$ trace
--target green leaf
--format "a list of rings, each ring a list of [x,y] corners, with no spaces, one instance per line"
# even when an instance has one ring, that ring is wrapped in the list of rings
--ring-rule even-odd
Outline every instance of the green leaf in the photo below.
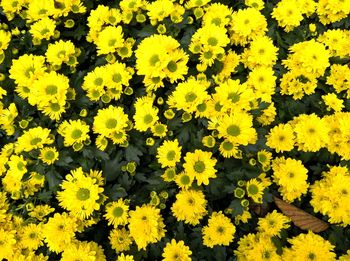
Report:
[[[142,151],[140,150],[136,147],[132,145],[130,145],[126,148],[125,152],[125,155],[127,162],[134,161],[138,164],[140,163],[140,161],[139,157],[143,155]]]

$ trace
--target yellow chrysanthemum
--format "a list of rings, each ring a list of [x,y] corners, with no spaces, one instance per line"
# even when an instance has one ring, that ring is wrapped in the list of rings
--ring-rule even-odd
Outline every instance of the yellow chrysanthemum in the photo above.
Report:
[[[190,189],[191,190],[183,190],[179,192],[176,196],[176,200],[171,208],[173,214],[178,221],[183,221],[188,224],[195,225],[199,224],[200,221],[207,213],[206,207],[207,203],[203,192]]]
[[[243,112],[238,112],[230,115],[226,115],[221,119],[219,120],[217,129],[219,133],[219,137],[222,137],[233,143],[233,144],[242,145],[254,144],[256,142],[257,136],[256,130],[253,127],[253,119],[251,115],[247,113]]]
[[[130,232],[124,228],[118,229],[119,228],[115,228],[110,231],[109,240],[112,247],[117,253],[125,251],[128,251],[132,242],[130,235]]]
[[[181,146],[179,146],[179,143],[177,139],[173,140],[175,141],[164,141],[162,145],[157,149],[157,158],[159,163],[161,164],[162,168],[169,167],[175,167],[178,162],[180,161],[181,157]]]
[[[163,250],[162,257],[163,257],[162,261],[173,261],[177,260],[186,261],[191,261],[191,256],[192,252],[189,247],[185,245],[184,241],[181,240],[177,243],[175,239],[172,239],[171,242],[168,242]]]
[[[274,160],[272,165],[274,182],[279,186],[279,190],[281,193],[284,200],[291,202],[300,197],[307,192],[308,186],[307,180],[308,176],[307,174],[308,170],[304,167],[301,161],[289,158],[285,159],[283,158],[277,158]]]
[[[114,227],[118,227],[118,225],[126,225],[128,222],[128,213],[129,207],[121,198],[117,201],[106,204],[106,213],[104,216],[108,221],[108,225],[113,225]]]
[[[49,165],[51,165],[58,159],[59,155],[59,154],[56,148],[54,147],[46,147],[40,150],[40,154],[39,158],[45,163]]]
[[[45,241],[47,245],[50,250],[57,253],[61,252],[71,243],[74,238],[77,227],[76,219],[70,216],[66,213],[58,214],[60,213],[55,213],[54,217],[49,218],[48,222],[44,225],[43,229],[43,233],[45,237]]]
[[[320,236],[310,231],[306,234],[300,234],[297,236],[288,240],[292,246],[289,248],[284,247],[283,252],[282,259],[287,261],[298,260],[306,260],[325,261],[323,260],[336,261],[336,255],[333,251],[334,247],[330,242],[324,239]]]
[[[107,108],[103,109],[99,109],[96,116],[94,118],[93,128],[94,132],[103,136],[110,138],[115,135],[119,133],[124,133],[127,126],[128,116],[124,113],[124,109],[121,107],[116,107],[111,105]]]
[[[229,218],[227,217],[221,212],[213,212],[211,216],[208,221],[208,226],[203,227],[202,231],[203,235],[203,244],[211,248],[218,245],[227,246],[233,241],[234,235],[236,229]]]
[[[84,142],[89,139],[89,125],[87,125],[84,121],[80,120],[68,120],[70,121],[66,121],[62,122],[58,128],[58,133],[64,137],[64,144],[66,147],[73,146],[78,146],[74,148],[76,149],[80,148],[83,146],[83,142]]]
[[[86,176],[82,170],[82,167],[71,171],[71,174],[66,175],[66,179],[59,186],[63,189],[57,193],[57,198],[59,201],[60,206],[69,211],[73,215],[80,218],[86,218],[90,216],[94,211],[100,209],[100,205],[98,201],[102,192],[103,192],[103,188],[99,187],[95,180],[90,177]]]
[[[151,243],[155,243],[159,241],[164,235],[165,230],[164,227],[163,219],[160,213],[160,210],[150,205],[142,205],[141,207],[137,206],[136,209],[129,212],[130,216],[128,228],[129,228],[131,237],[133,238],[137,245],[139,249],[146,249],[147,245]]]
[[[217,161],[215,158],[212,158],[212,153],[210,152],[200,150],[196,150],[192,153],[188,152],[184,158],[185,162],[183,165],[185,171],[192,179],[196,179],[198,186],[202,184],[207,185],[209,184],[209,178],[215,178],[217,170],[215,169],[215,165]]]

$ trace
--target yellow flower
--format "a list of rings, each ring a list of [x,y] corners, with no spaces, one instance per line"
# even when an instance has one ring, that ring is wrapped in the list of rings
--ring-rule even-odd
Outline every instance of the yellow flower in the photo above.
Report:
[[[275,149],[277,153],[278,152],[291,151],[294,147],[294,140],[295,138],[292,126],[291,125],[287,123],[288,124],[280,124],[276,126],[271,129],[268,135],[266,135],[267,140],[266,145],[273,149]]]
[[[48,222],[43,226],[43,232],[45,237],[45,241],[47,245],[50,250],[57,253],[61,252],[74,240],[75,234],[77,228],[77,224],[75,219],[64,212],[63,214],[55,213],[54,216],[49,218]]]
[[[216,174],[217,170],[215,169],[215,165],[217,161],[215,158],[212,158],[212,153],[200,150],[196,150],[192,153],[188,152],[184,158],[185,162],[183,165],[185,171],[192,179],[196,179],[198,186],[202,184],[207,185],[209,184],[209,178],[216,178]]]
[[[200,221],[207,213],[206,207],[207,203],[203,192],[190,189],[188,190],[181,190],[176,196],[176,200],[171,208],[173,214],[178,221],[183,221],[188,224],[195,225],[199,224]]]
[[[191,187],[194,178],[186,173],[187,172],[181,172],[180,174],[176,175],[175,180],[176,184],[182,189],[189,189]]]
[[[203,240],[204,245],[212,248],[218,245],[224,246],[228,246],[233,240],[236,229],[229,218],[227,217],[221,212],[213,212],[211,216],[208,221],[208,225],[202,228]]]
[[[38,225],[34,224],[29,224],[23,228],[21,235],[21,243],[25,246],[32,250],[36,250],[37,249],[41,246],[43,245],[43,241],[44,237],[41,224]]]
[[[116,107],[111,105],[107,108],[103,109],[99,109],[96,116],[94,118],[93,128],[94,132],[95,133],[99,134],[105,137],[112,138],[115,134],[120,133],[124,133],[127,126],[128,116],[124,113],[124,109],[121,107]]]
[[[128,227],[129,227],[131,237],[133,238],[137,245],[139,250],[142,249],[146,249],[147,245],[151,243],[155,243],[159,241],[165,234],[163,219],[160,213],[160,210],[150,205],[142,205],[141,207],[137,206],[136,209],[129,212],[130,216],[129,223]]]
[[[304,114],[300,115],[295,119],[294,130],[296,134],[296,142],[300,150],[308,152],[315,152],[319,150],[324,147],[327,143],[329,139],[328,131],[329,131],[328,127],[323,119],[319,118],[315,113],[308,115]]]
[[[248,197],[252,198],[254,202],[258,203],[262,203],[262,197],[264,192],[265,186],[260,182],[257,179],[253,178],[255,179],[250,179],[246,184],[246,189]]]
[[[172,239],[171,242],[168,242],[165,247],[162,254],[163,259],[161,260],[166,261],[174,261],[178,260],[185,261],[191,261],[191,257],[192,252],[189,247],[185,245],[184,241],[181,240],[177,243],[175,239]]]
[[[232,114],[228,115],[224,115],[219,121],[219,125],[217,129],[219,133],[219,137],[225,138],[232,143],[236,145],[244,145],[253,144],[256,142],[257,136],[256,130],[253,127],[253,119],[251,115],[245,112],[239,112]]]
[[[315,212],[319,212],[329,217],[329,222],[333,224],[338,224],[339,222],[341,226],[346,226],[350,224],[350,208],[349,204],[343,204],[343,202],[348,202],[350,199],[350,175],[347,167],[335,166],[332,166],[328,172],[323,173],[323,178],[315,182],[310,188],[312,198],[310,202],[313,207]]]
[[[23,151],[28,152],[32,150],[40,148],[41,149],[46,145],[51,144],[55,141],[51,138],[50,134],[50,130],[46,128],[39,127],[35,127],[28,130],[23,133],[17,140],[15,150],[16,153],[19,153]]]
[[[107,26],[100,32],[96,41],[97,51],[98,55],[113,53],[117,50],[117,48],[123,47],[123,41],[124,43],[122,28],[121,26],[116,26],[118,27],[112,26]]]
[[[209,96],[206,90],[206,85],[195,79],[191,78],[177,85],[175,91],[172,93],[167,102],[169,106],[175,108],[179,110],[183,110],[189,113],[194,112],[197,108],[198,105],[202,103],[209,98]]]
[[[40,221],[43,221],[44,218],[55,210],[55,209],[51,207],[48,205],[37,205],[33,210],[29,212],[29,216],[33,218],[35,218]]]
[[[30,54],[25,54],[16,59],[12,60],[12,64],[9,71],[10,73],[9,77],[15,81],[19,86],[27,86],[26,92],[28,93],[31,91],[28,87],[40,76],[43,75],[46,70],[46,66],[44,65],[45,61],[45,56],[37,56]],[[26,98],[28,96],[21,96],[22,98]]]
[[[46,54],[47,61],[53,65],[58,66],[59,66],[63,63],[65,63],[70,66],[75,66],[77,63],[76,56],[76,52],[74,44],[69,40],[67,41],[59,40],[53,44],[49,44],[45,56]]]
[[[40,40],[44,39],[48,40],[54,35],[56,27],[55,21],[47,17],[45,17],[34,23],[31,27],[29,31],[34,39],[36,39]]]
[[[284,247],[283,252],[282,259],[287,261],[296,260],[311,260],[320,261],[327,260],[331,261],[336,260],[336,254],[332,251],[334,251],[334,246],[328,241],[310,231],[306,234],[300,234],[297,236],[288,240],[288,241],[292,246],[289,248]]]
[[[114,227],[118,227],[118,225],[126,225],[128,222],[128,214],[129,206],[125,204],[125,203],[121,198],[117,201],[106,204],[106,213],[104,216],[108,221],[108,225],[113,225]]]
[[[339,112],[344,108],[343,101],[342,99],[339,99],[335,93],[329,93],[325,95],[322,95],[322,98],[327,107],[327,109],[328,111],[333,110],[336,112]]]
[[[6,50],[11,40],[11,33],[7,32],[4,30],[0,30],[0,39],[2,39],[0,43],[0,53],[2,50]]]
[[[80,144],[83,145],[83,142],[89,139],[89,134],[88,136],[89,129],[89,125],[87,125],[84,121],[80,120],[68,120],[70,121],[65,121],[60,124],[58,128],[58,133],[64,137],[64,144],[66,147],[73,146],[76,144]]]
[[[130,250],[129,249],[132,242],[129,231],[124,228],[118,229],[119,228],[115,228],[110,231],[109,240],[112,247],[117,253]]]
[[[76,240],[74,243],[67,245],[63,251],[61,260],[63,261],[80,260],[97,260],[96,257],[96,252],[89,244],[84,242],[80,242]]]
[[[60,185],[62,191],[57,192],[57,198],[59,201],[60,206],[69,211],[73,215],[80,218],[86,218],[90,216],[95,210],[99,210],[100,208],[98,201],[104,189],[100,187],[96,183],[94,179],[85,175],[81,167],[71,171],[71,174],[66,175],[66,179]]]
[[[116,261],[134,261],[134,259],[132,255],[124,255],[124,253],[123,253],[118,256]]]
[[[158,111],[159,111],[157,107],[153,106],[153,98],[149,98],[143,97],[142,98],[138,98],[134,104],[136,112],[135,113],[133,117],[135,124],[134,128],[139,131],[144,132],[146,131],[154,125],[159,119],[158,115]]]
[[[40,150],[40,154],[39,158],[45,163],[49,165],[51,165],[58,159],[59,155],[59,154],[56,148],[54,147],[46,147]]]
[[[291,202],[300,197],[307,192],[308,186],[307,180],[308,176],[307,174],[308,170],[304,167],[301,161],[289,158],[285,159],[283,158],[278,158],[274,159],[272,166],[273,172],[273,178],[275,183],[279,186],[279,190],[281,193],[284,200]]]
[[[180,161],[181,157],[181,146],[179,146],[179,143],[177,139],[173,140],[175,141],[164,141],[162,145],[157,149],[157,158],[159,163],[161,164],[162,168],[169,167],[175,167],[178,162]]]
[[[269,236],[274,236],[278,235],[279,236],[282,229],[286,229],[290,227],[289,223],[290,219],[284,215],[274,210],[273,212],[269,213],[263,218],[259,218],[258,225],[258,231],[265,234]]]

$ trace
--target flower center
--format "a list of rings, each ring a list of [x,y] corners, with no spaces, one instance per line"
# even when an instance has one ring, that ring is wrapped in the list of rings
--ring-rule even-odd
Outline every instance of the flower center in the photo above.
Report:
[[[146,124],[150,124],[153,120],[153,116],[149,114],[148,114],[144,116],[144,123]]]
[[[113,211],[113,216],[116,217],[120,217],[122,216],[124,212],[123,208],[119,207],[115,207]]]
[[[82,133],[82,131],[78,129],[76,129],[72,131],[71,136],[72,139],[79,139],[81,137]]]
[[[190,184],[190,177],[187,175],[183,175],[180,180],[181,182],[181,184],[186,185]]]
[[[88,200],[90,197],[90,190],[85,188],[81,188],[77,191],[76,195],[77,199],[83,201]]]
[[[249,184],[248,191],[251,195],[255,195],[258,194],[259,190],[257,186],[258,185],[252,184],[250,186]]]
[[[194,166],[194,170],[198,173],[203,173],[205,170],[205,165],[203,161],[198,161],[196,162],[195,162]]]
[[[175,151],[172,150],[168,152],[166,157],[168,161],[173,161],[176,155]]]
[[[30,143],[32,145],[36,145],[42,141],[42,139],[38,137],[37,137],[33,139],[32,139]]]
[[[240,128],[236,125],[229,125],[231,126],[227,127],[227,133],[231,136],[238,136],[240,133]]]
[[[112,129],[116,127],[117,125],[117,120],[115,119],[108,119],[106,122],[106,126],[108,129]]]
[[[186,94],[185,97],[186,102],[193,102],[197,97],[197,96],[194,92],[190,92]]]
[[[54,95],[57,94],[57,86],[55,85],[48,85],[46,88],[46,94],[50,95]]]
[[[177,65],[174,61],[170,61],[167,66],[167,69],[171,72],[175,72],[177,69]]]

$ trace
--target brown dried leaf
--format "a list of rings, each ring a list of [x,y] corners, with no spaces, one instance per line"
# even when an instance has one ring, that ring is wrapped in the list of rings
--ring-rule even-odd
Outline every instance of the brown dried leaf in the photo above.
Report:
[[[276,197],[274,197],[274,201],[275,203],[282,212],[292,220],[295,225],[301,229],[306,230],[310,230],[314,232],[314,233],[318,233],[324,231],[328,229],[329,225],[328,223],[323,221],[300,209],[295,206],[288,203]]]

